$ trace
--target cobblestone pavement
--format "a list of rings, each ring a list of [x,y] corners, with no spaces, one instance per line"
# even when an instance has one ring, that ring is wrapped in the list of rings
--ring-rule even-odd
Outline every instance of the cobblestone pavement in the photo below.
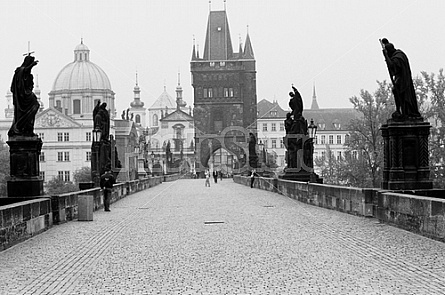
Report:
[[[110,213],[101,211],[95,212],[93,222],[74,221],[60,225],[0,253],[0,294],[429,294],[445,294],[445,244],[393,227],[380,224],[374,219],[358,217],[305,204],[280,195],[236,184],[229,178],[205,188],[203,179],[165,183],[130,196],[112,205]]]

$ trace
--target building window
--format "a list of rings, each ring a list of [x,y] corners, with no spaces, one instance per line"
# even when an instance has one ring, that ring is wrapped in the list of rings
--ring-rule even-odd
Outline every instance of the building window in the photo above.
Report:
[[[63,152],[58,152],[57,154],[58,156],[57,161],[61,162],[62,160],[63,162]]]
[[[233,88],[229,88],[229,97],[234,97],[234,92]]]
[[[64,141],[69,141],[69,133],[65,132],[67,133],[64,133]]]
[[[271,123],[271,131],[276,131],[276,123]]]
[[[158,126],[158,118],[157,114],[154,114],[153,117],[153,126]]]
[[[60,100],[56,100],[56,103],[55,108],[59,110],[60,112],[62,110],[61,101]]]
[[[284,131],[285,130],[284,123],[280,123],[280,131]]]
[[[314,144],[316,144],[317,146],[318,142],[318,136],[316,135],[314,140]]]
[[[80,100],[76,99],[77,100],[73,100],[73,114],[81,114],[81,104]]]
[[[357,151],[353,151],[352,154],[352,158],[355,160],[357,160]]]
[[[57,133],[57,137],[59,142],[63,141],[63,133],[59,133],[61,132]]]
[[[64,152],[64,161],[67,161],[65,162],[70,161],[70,157],[69,152]]]
[[[334,143],[333,136],[334,135],[329,135],[329,144],[333,144]]]
[[[86,153],[86,161],[91,161],[91,153],[92,152],[88,151]]]
[[[136,123],[140,124],[141,123],[141,119],[139,114],[138,113],[135,117],[135,119]]]
[[[41,152],[39,158],[40,162],[45,162],[45,153],[43,152]]]
[[[262,129],[263,131],[267,131],[267,123],[263,123],[263,128]]]
[[[58,178],[59,180],[63,180],[64,171],[58,171]]]
[[[321,157],[324,158],[325,158],[326,152],[324,151],[321,152]]]
[[[213,97],[213,88],[209,88],[208,91],[208,97],[211,98]]]
[[[206,88],[204,88],[203,91],[204,98],[207,98],[208,96],[208,89]]]
[[[89,142],[91,141],[91,132],[86,132],[86,141]]]
[[[276,148],[277,147],[276,144],[276,139],[272,139],[271,141],[272,145],[272,148]]]
[[[229,97],[229,92],[228,88],[224,88],[224,97]]]
[[[349,143],[350,136],[351,135],[347,134],[345,136],[345,142],[346,144]]]
[[[225,61],[221,61],[220,64],[221,67],[224,67],[225,65]]]
[[[70,171],[64,171],[64,181],[68,181],[66,182],[70,181]]]
[[[39,138],[43,141],[44,139],[44,133],[38,133]]]
[[[280,148],[284,148],[284,143],[283,139],[280,139]]]
[[[321,135],[321,143],[323,146],[326,142],[326,140],[325,135]]]
[[[342,160],[342,152],[340,151],[338,151],[337,156],[337,160],[340,161]]]
[[[342,144],[341,135],[337,135],[337,144]]]

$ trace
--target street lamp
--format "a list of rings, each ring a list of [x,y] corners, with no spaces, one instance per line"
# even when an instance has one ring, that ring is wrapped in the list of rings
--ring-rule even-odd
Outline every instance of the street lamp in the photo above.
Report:
[[[97,128],[93,130],[93,142],[100,142],[101,138],[101,136],[102,130]]]
[[[313,119],[312,118],[309,127],[308,125],[309,137],[312,139],[314,139],[316,135],[317,130],[317,126],[314,123]]]

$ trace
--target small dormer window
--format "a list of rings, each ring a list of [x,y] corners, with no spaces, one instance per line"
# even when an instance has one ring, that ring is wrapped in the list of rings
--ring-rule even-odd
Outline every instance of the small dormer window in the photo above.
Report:
[[[215,66],[215,62],[210,62],[210,67],[214,67]]]
[[[336,119],[333,123],[333,124],[335,130],[339,130],[341,126],[340,121],[339,123]]]
[[[272,111],[271,110],[270,115],[276,117],[277,115],[277,111]]]
[[[224,67],[225,65],[225,61],[221,61],[220,64],[221,67]]]
[[[325,123],[319,123],[318,126],[319,129],[321,130],[325,130]]]

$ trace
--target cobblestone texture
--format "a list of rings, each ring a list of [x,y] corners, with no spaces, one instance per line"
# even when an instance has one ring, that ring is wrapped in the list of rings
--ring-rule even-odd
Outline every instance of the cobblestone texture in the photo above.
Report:
[[[301,203],[280,195],[236,184],[229,178],[205,188],[203,179],[165,183],[127,197],[112,205],[111,212],[96,211],[92,222],[75,221],[60,225],[0,253],[0,294],[307,294],[445,294],[445,244],[389,226],[380,224],[374,219],[362,218]]]

